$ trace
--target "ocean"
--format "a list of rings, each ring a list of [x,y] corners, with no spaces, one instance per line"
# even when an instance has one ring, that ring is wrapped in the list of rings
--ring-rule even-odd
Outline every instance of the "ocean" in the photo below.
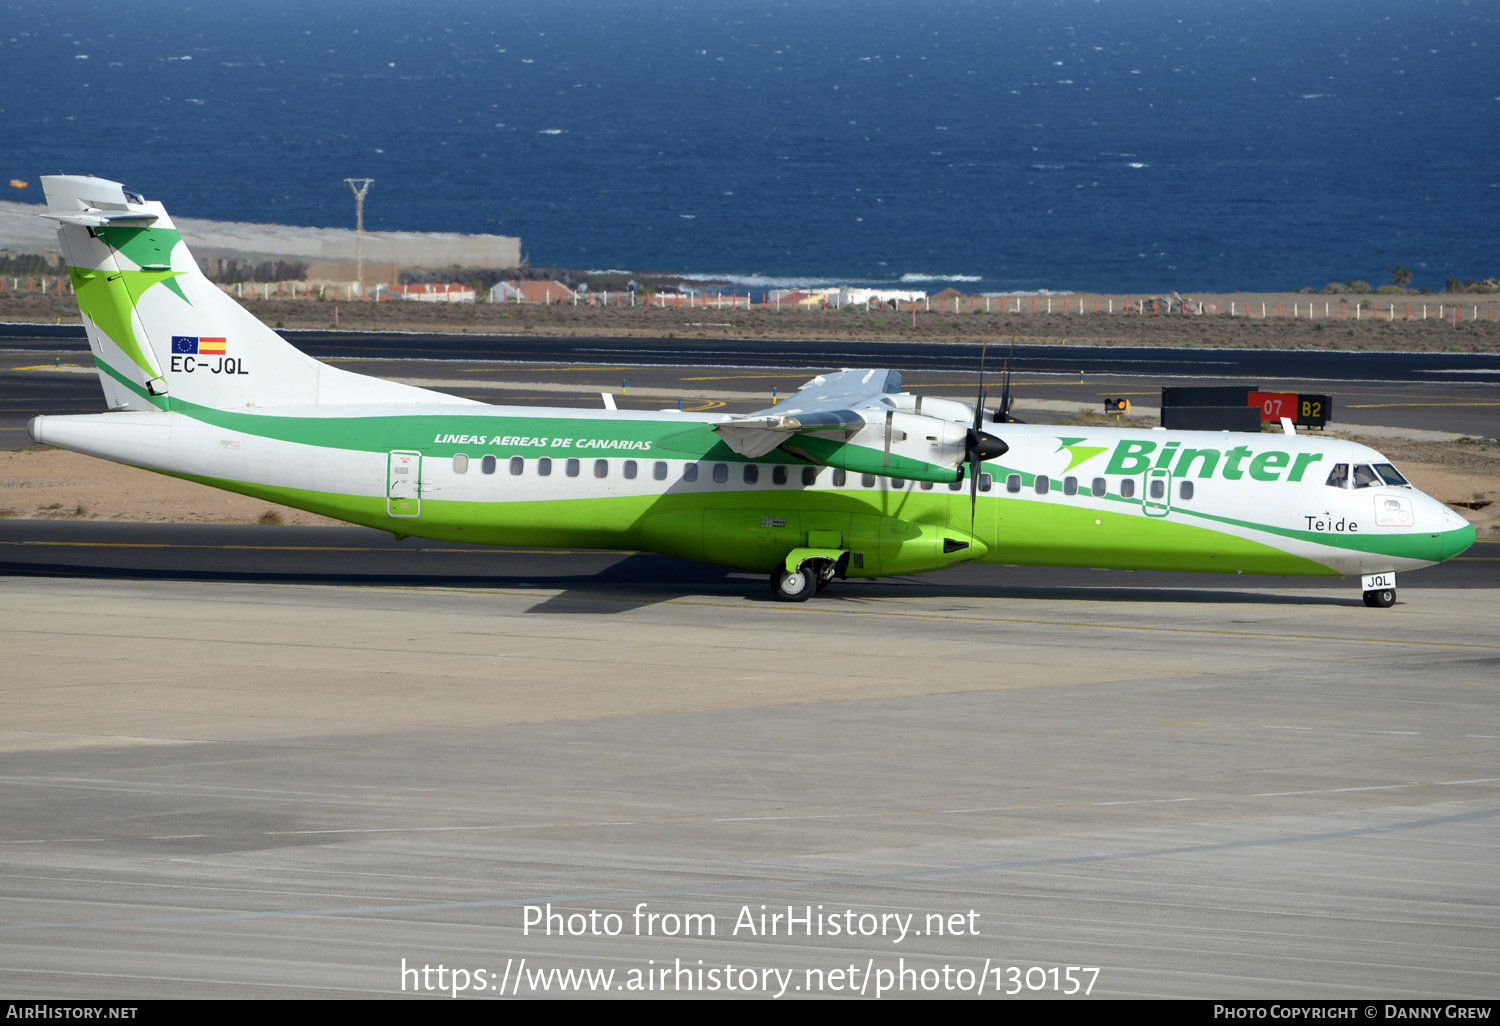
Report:
[[[364,208],[367,229],[517,234],[532,265],[692,274],[749,286],[900,283],[930,291],[1276,291],[1360,278],[1379,286],[1402,264],[1417,288],[1500,275],[1500,6],[1460,0],[1266,0],[1235,3],[1210,0],[800,0],[555,0],[545,5],[464,0],[243,1],[230,5],[117,0],[51,5],[0,0],[0,176],[32,183],[5,198],[39,203],[38,175],[59,172],[110,176],[190,217],[353,227],[349,177],[374,179]]]

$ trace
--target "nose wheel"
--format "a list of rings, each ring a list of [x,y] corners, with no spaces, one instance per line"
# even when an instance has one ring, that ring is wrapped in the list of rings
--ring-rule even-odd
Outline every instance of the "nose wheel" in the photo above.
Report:
[[[1388,608],[1394,606],[1396,599],[1396,592],[1394,588],[1382,588],[1373,590],[1367,590],[1363,592],[1363,600],[1366,607],[1379,608]]]

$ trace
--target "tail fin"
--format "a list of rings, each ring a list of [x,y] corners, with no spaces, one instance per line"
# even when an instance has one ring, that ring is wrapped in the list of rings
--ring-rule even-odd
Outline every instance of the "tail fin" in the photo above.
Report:
[[[116,182],[85,176],[43,176],[42,182],[49,206],[45,216],[59,222],[59,238],[108,404],[116,410],[170,410],[195,405],[219,409],[359,403],[420,402],[471,403],[465,399],[355,374],[322,364],[294,348],[205,278],[160,203],[148,201]]]

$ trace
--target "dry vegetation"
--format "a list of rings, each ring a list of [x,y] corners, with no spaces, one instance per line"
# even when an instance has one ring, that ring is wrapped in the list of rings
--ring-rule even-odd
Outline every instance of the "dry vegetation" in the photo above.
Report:
[[[1452,321],[1453,300],[1444,298],[1448,319],[1437,318],[1438,297],[1424,297],[1432,315],[1426,320],[1385,319],[1372,322],[1368,308],[1356,322],[1352,302],[1341,320],[1338,301],[1332,303],[1330,319],[1251,318],[1210,315],[1076,314],[1079,297],[1069,297],[1074,313],[1031,313],[1028,306],[1021,314],[984,311],[982,297],[975,312],[918,311],[914,323],[911,311],[863,310],[692,309],[572,305],[552,306],[284,300],[247,300],[242,304],[264,323],[289,329],[377,330],[495,334],[578,335],[697,338],[722,337],[865,339],[870,341],[959,340],[1020,343],[1353,350],[1500,351],[1500,320],[1487,320],[1489,296],[1472,299],[1457,326]],[[13,293],[0,294],[0,320],[39,323],[79,323],[72,297]],[[1289,295],[1214,297],[1224,310],[1230,302],[1264,304],[1273,314],[1279,302],[1288,315],[1296,302],[1305,313],[1310,297]],[[1117,311],[1131,297],[1113,297]],[[1479,304],[1480,320],[1469,317],[1474,305]],[[1420,317],[1421,302],[1414,302],[1413,317]]]

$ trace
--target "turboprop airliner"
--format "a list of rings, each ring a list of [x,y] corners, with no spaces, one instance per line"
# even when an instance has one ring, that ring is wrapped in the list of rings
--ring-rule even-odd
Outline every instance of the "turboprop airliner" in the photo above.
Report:
[[[803,601],[836,579],[912,574],[971,562],[1360,578],[1366,605],[1391,606],[1396,574],[1454,557],[1473,543],[1475,529],[1447,507],[1417,490],[1380,453],[1354,442],[1282,435],[1068,427],[984,422],[982,405],[907,394],[893,370],[846,370],[817,377],[778,405],[746,415],[496,406],[330,367],[298,351],[203,277],[162,205],[103,178],[44,176],[48,218],[55,222],[109,410],[97,415],[38,416],[28,427],[34,440],[407,536],[480,543],[647,550],[767,574],[778,599]]]

